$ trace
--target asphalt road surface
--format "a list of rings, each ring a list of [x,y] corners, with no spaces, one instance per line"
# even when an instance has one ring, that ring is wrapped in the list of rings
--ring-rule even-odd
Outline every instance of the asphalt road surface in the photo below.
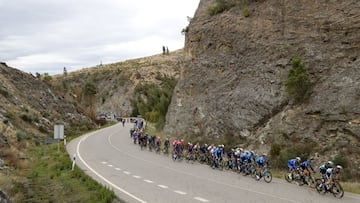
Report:
[[[294,184],[288,183],[285,180],[273,178],[272,183],[265,183],[264,180],[257,181],[250,177],[245,177],[230,171],[220,171],[198,163],[191,164],[184,162],[172,161],[171,157],[146,150],[141,150],[138,145],[134,145],[129,135],[130,130],[133,124],[127,123],[124,127],[119,124],[94,132],[85,135],[71,141],[67,146],[67,150],[71,156],[76,155],[76,165],[86,173],[97,181],[112,189],[118,197],[128,202],[146,202],[150,203],[155,202],[163,203],[190,202],[198,203],[207,202],[217,202],[221,203],[230,202],[272,202],[276,203],[289,202],[294,203],[307,202],[324,202],[328,203],[335,202],[360,202],[360,195],[346,193],[342,199],[337,199],[331,194],[319,195],[316,190],[305,186],[301,187]]]

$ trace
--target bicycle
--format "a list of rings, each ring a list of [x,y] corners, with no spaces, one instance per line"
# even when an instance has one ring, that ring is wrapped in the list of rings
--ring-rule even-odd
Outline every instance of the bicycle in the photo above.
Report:
[[[316,185],[315,187],[318,193],[323,195],[328,192],[332,193],[335,198],[341,199],[344,195],[344,191],[338,180],[334,180],[332,184],[329,186],[326,185],[324,180],[322,179],[316,179]]]
[[[260,174],[260,176],[258,175],[256,176],[260,178],[257,178],[258,182],[261,178],[264,178],[264,180],[266,183],[270,183],[272,180],[272,173],[269,171],[267,166],[264,166]]]

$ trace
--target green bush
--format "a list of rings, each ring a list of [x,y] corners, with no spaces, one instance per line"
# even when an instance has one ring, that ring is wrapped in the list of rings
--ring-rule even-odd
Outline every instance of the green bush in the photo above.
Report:
[[[273,157],[278,157],[280,154],[281,149],[281,145],[277,143],[273,143],[271,146],[270,152],[270,156]]]
[[[174,78],[162,77],[157,78],[162,81],[160,85],[150,84],[140,84],[136,86],[135,91],[135,99],[131,101],[132,109],[132,116],[136,116],[141,115],[147,120],[151,122],[157,123],[156,127],[162,128],[163,124],[164,126],[165,117],[167,113],[169,105],[171,101],[174,88],[176,84],[176,80]]]
[[[309,97],[309,93],[312,86],[307,72],[303,63],[302,63],[300,58],[294,58],[292,61],[292,67],[289,71],[287,80],[285,82],[285,86],[287,94],[297,102],[301,102],[308,98]]]
[[[23,114],[19,117],[24,121],[30,123],[34,122],[33,121],[33,117],[31,115],[25,114]]]
[[[280,169],[287,169],[287,161],[296,157],[300,157],[304,160],[308,159],[310,155],[314,149],[316,145],[315,143],[302,143],[294,144],[296,145],[290,147],[286,147],[286,145],[283,145],[278,143],[274,143],[271,145],[270,154],[270,160],[272,167]]]
[[[216,0],[216,5],[212,7],[208,7],[207,9],[207,13],[212,16],[223,12],[230,9],[231,8],[236,5],[235,1],[233,0]]]
[[[243,8],[242,13],[243,16],[245,17],[249,17],[250,15],[250,11],[248,7],[244,7],[246,8]]]
[[[19,142],[23,140],[30,140],[32,137],[33,136],[23,131],[18,131],[16,134],[17,141]]]

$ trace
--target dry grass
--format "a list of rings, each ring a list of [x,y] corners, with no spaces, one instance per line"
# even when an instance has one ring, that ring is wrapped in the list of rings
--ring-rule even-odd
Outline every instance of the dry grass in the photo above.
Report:
[[[358,182],[341,182],[341,186],[342,185],[344,190],[347,192],[356,193],[356,194],[360,194],[360,183]]]

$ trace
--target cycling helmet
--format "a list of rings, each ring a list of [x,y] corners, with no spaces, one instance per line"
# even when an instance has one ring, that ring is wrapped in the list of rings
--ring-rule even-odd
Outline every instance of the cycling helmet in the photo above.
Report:
[[[255,153],[252,149],[250,152],[251,154],[255,154]]]
[[[301,158],[300,157],[296,157],[296,160],[301,161]]]
[[[328,161],[327,163],[328,165],[333,166],[335,164],[331,161]]]
[[[340,165],[337,165],[336,168],[338,169],[342,169],[344,168]]]

